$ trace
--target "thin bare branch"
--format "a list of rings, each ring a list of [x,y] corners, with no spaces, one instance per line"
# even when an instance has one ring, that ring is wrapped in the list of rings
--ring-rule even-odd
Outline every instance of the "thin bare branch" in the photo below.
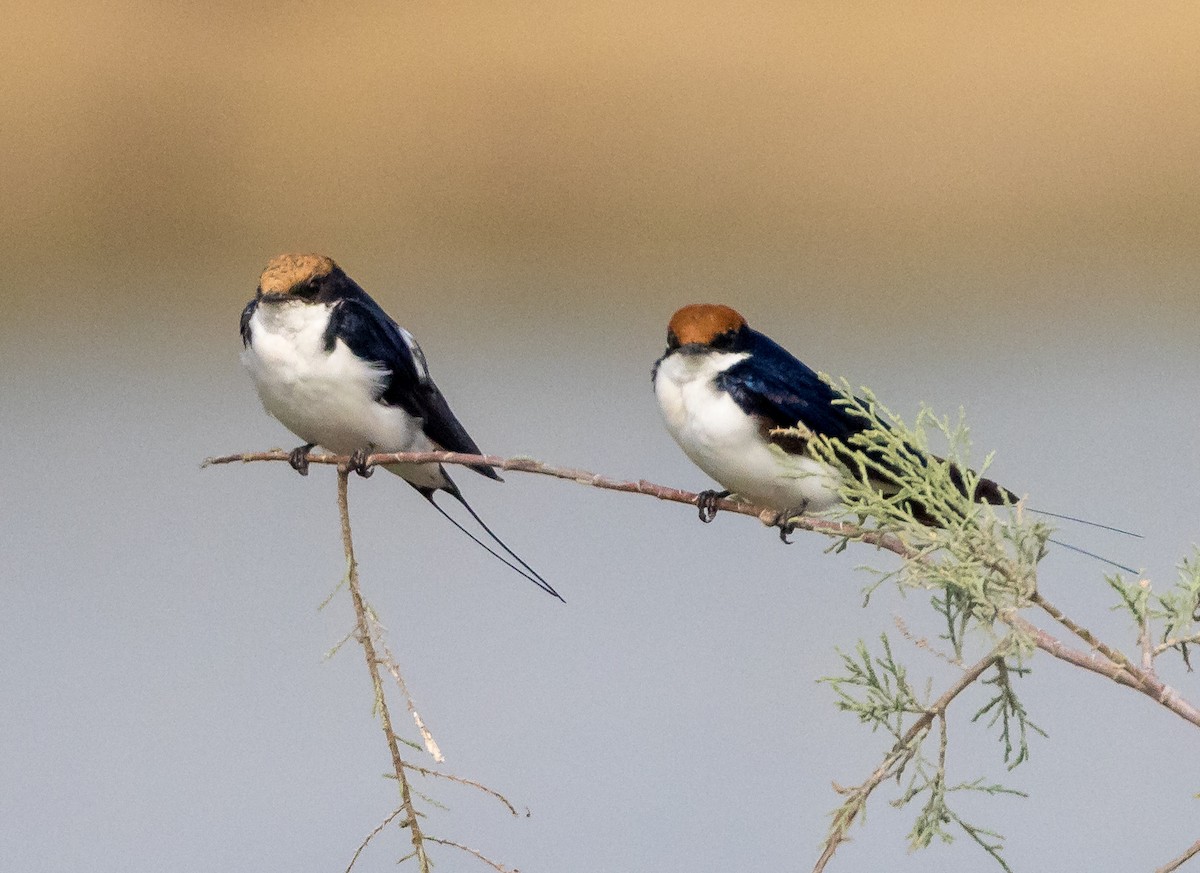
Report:
[[[1196,840],[1186,851],[1176,858],[1161,867],[1157,868],[1155,873],[1172,873],[1193,857],[1200,853],[1200,840]]]
[[[443,763],[445,759],[436,741],[427,727],[417,709],[413,698],[409,690],[397,663],[389,648],[381,639],[380,646],[383,650],[384,658],[383,665],[387,668],[405,699],[408,710],[413,718],[416,727],[421,736],[426,750],[436,762]],[[379,622],[375,621],[376,627]]]
[[[1139,624],[1138,642],[1141,652],[1141,668],[1143,672],[1152,677],[1156,675],[1154,660],[1153,640],[1151,636],[1150,615],[1149,610],[1143,610]]]
[[[406,763],[405,766],[410,770],[426,777],[438,778],[473,788],[494,798],[504,805],[514,817],[519,817],[519,813],[510,801],[503,795],[497,791],[483,784],[476,781],[456,776],[434,769]]]
[[[406,816],[403,824],[410,832],[414,855],[418,861],[420,873],[430,873],[431,863],[424,846],[425,836],[420,827],[418,814],[413,804],[411,787],[408,780],[406,765],[400,754],[398,738],[394,730],[379,668],[380,662],[376,652],[371,627],[371,619],[360,590],[356,560],[354,553],[348,505],[348,486],[349,468],[341,465],[338,469],[338,502],[344,551],[348,568],[347,578],[355,612],[359,639],[370,674],[381,724],[392,759],[394,773],[400,789],[401,809]]]
[[[1200,710],[1180,696],[1174,689],[1155,677],[1113,662],[1098,651],[1091,653],[1080,652],[1069,647],[1012,610],[1001,613],[1000,618],[1010,626],[1030,636],[1038,648],[1057,658],[1073,665],[1096,673],[1142,693],[1194,725],[1200,728]]]
[[[1136,672],[1137,668],[1133,664],[1123,653],[1108,646],[1097,638],[1087,629],[1078,624],[1042,596],[1040,592],[1034,591],[1030,598],[1031,602],[1038,606],[1053,618],[1110,661],[1132,672]]]
[[[1185,645],[1189,645],[1200,644],[1200,633],[1177,638],[1173,637],[1166,639],[1164,642],[1154,646],[1153,655],[1157,657],[1167,651]]]
[[[895,626],[902,636],[918,648],[929,653],[942,660],[957,667],[962,667],[961,660],[944,653],[931,644],[927,638],[915,636],[900,614],[893,614],[892,619]]]
[[[700,494],[653,483],[646,480],[621,480],[579,469],[553,466],[532,459],[445,452],[402,452],[373,454],[365,460],[368,467],[398,463],[437,463],[464,466],[486,465],[503,470],[539,474],[605,490],[640,494],[666,501],[698,506]],[[818,518],[796,516],[787,520],[799,530],[808,530],[839,538],[846,538],[867,543],[903,556],[908,556],[910,550],[900,539],[889,533],[865,530],[855,525]],[[722,497],[714,502],[715,507],[722,511],[755,517],[767,525],[776,525],[780,520],[780,514],[774,510]],[[290,452],[273,450],[269,451],[211,457],[204,460],[200,467],[238,463],[290,461]],[[309,464],[346,465],[350,460],[349,456],[343,456],[309,453]]]
[[[508,868],[484,855],[480,851],[450,840],[433,836],[425,838],[430,842],[458,849],[475,857],[495,870],[499,873],[520,873],[516,868]]]
[[[345,873],[350,873],[361,855],[371,841],[380,833],[398,816],[405,811],[405,807],[399,807],[390,814],[371,832],[365,837],[353,855],[346,869]]]

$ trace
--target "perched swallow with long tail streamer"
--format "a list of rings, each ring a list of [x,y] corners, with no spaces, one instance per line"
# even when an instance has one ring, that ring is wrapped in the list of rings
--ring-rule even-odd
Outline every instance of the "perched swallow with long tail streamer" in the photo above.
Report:
[[[653,367],[652,383],[668,432],[692,461],[727,490],[703,492],[700,503],[701,519],[712,520],[715,498],[734,494],[753,503],[779,512],[782,536],[787,534],[786,518],[833,509],[839,505],[840,471],[808,454],[805,431],[844,442],[854,435],[879,424],[853,414],[837,401],[840,395],[815,372],[767,336],[751,328],[741,314],[725,305],[691,304],[676,311],[668,324],[666,351]],[[997,505],[1016,504],[1018,496],[990,479],[978,477],[970,497],[976,502]],[[907,501],[916,521],[932,526],[938,523],[917,500]],[[872,478],[885,493],[897,491],[897,483],[886,481],[886,461]],[[967,480],[960,467],[950,466],[951,478],[965,496]],[[1047,515],[1126,533],[1120,529],[1043,511]],[[1107,559],[1058,541],[1054,542],[1111,564]]]
[[[309,254],[286,254],[273,258],[262,273],[256,293],[241,313],[242,360],[252,377],[265,410],[306,443],[291,452],[291,466],[306,475],[308,452],[318,445],[336,454],[351,455],[358,473],[370,475],[364,459],[371,453],[438,451],[482,454],[431,378],[425,356],[412,335],[394,320],[329,257]],[[488,552],[550,594],[562,600],[554,588],[492,532],[466,500],[441,464],[384,464],[384,468],[404,479],[447,519]],[[482,529],[512,560],[504,557],[450,516],[433,498],[443,491],[459,502]],[[475,465],[470,469],[488,478],[503,481],[491,466]]]

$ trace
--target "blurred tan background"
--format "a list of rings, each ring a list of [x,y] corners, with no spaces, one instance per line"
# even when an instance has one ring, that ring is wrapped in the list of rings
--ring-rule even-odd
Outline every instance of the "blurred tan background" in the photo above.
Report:
[[[1200,301],[1200,6],[1193,4],[630,3],[212,4],[48,3],[6,7],[0,75],[0,232],[5,242],[0,329],[0,438],[11,456],[1,475],[0,868],[18,870],[338,870],[395,801],[357,654],[321,659],[350,629],[347,603],[316,609],[343,573],[329,471],[301,479],[281,465],[198,470],[206,455],[295,444],[261,409],[238,360],[237,317],[268,257],[288,249],[329,253],[416,336],[454,409],[484,449],[696,489],[711,486],[664,434],[648,383],[672,310],[699,299],[729,303],[815,368],[867,385],[909,419],[924,400],[946,414],[965,406],[980,456],[996,449],[994,476],[1039,506],[1139,530],[1143,541],[1065,525],[1060,537],[1141,568],[1162,588],[1200,531]],[[426,786],[443,803],[431,827],[528,872],[810,870],[839,784],[861,782],[887,751],[886,738],[860,733],[816,679],[837,669],[837,650],[893,630],[893,613],[936,640],[921,598],[883,590],[863,610],[859,564],[889,565],[868,549],[828,556],[815,536],[786,547],[751,520],[725,517],[701,526],[691,510],[513,474],[502,487],[462,472],[455,477],[479,512],[567,598],[565,608],[487,558],[387,476],[351,486],[363,580],[452,771],[500,788],[533,817],[511,820],[483,800]],[[953,782],[984,776],[1029,792],[1029,799],[959,799],[965,818],[1008,835],[1015,870],[1151,870],[1195,840],[1196,736],[1144,699],[1037,658],[1022,688],[1033,719],[1051,734],[1017,772],[1005,772],[994,735],[968,718],[987,699],[982,690],[951,716]],[[840,851],[833,870],[985,870],[990,863],[966,838],[915,856],[904,852],[913,813],[892,811],[882,788],[865,829]],[[1097,563],[1056,549],[1042,565],[1042,590],[1107,640],[1134,644]],[[386,833],[355,869],[392,870],[405,845]],[[903,643],[914,672],[944,686],[954,669]],[[1195,701],[1196,676],[1164,663],[1163,674]]]
[[[1141,280],[1146,304],[1169,307],[1195,301],[1180,272],[1194,269],[1200,210],[1200,9],[1191,3],[997,6],[990,4],[630,4],[370,4],[222,5],[49,3],[10,10],[1,178],[10,280],[28,306],[48,280],[150,269],[190,285],[178,291],[180,305],[225,301],[219,280],[240,285],[276,250],[316,248],[412,281],[408,295],[463,264],[508,270],[625,299],[771,284],[776,293],[813,295],[809,281],[834,275],[855,293],[851,306],[902,311],[951,275],[966,277],[960,305],[985,306],[969,280],[1015,270],[1126,271]],[[1077,287],[1024,300],[1033,313],[1115,303],[1112,289]]]

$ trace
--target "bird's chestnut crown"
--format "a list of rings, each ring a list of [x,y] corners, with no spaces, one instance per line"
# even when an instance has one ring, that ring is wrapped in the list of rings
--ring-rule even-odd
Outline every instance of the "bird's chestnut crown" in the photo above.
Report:
[[[745,319],[735,310],[725,305],[713,304],[692,304],[679,309],[672,317],[668,326],[668,348],[673,349],[692,344],[721,348],[730,347],[740,331],[747,326]]]
[[[293,294],[310,297],[315,295],[317,282],[339,269],[333,260],[324,256],[313,254],[282,254],[271,259],[261,275],[258,288],[259,295],[278,295]]]

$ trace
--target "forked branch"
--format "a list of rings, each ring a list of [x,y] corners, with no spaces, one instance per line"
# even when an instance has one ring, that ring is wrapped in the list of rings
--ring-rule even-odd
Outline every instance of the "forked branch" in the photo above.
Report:
[[[1034,591],[1031,602],[1082,639],[1093,651],[1085,653],[1071,648],[1012,610],[1000,613],[998,618],[1012,628],[1028,635],[1038,648],[1063,661],[1099,674],[1140,692],[1200,728],[1200,711],[1154,675],[1137,667],[1116,649],[1101,642]],[[548,476],[602,489],[651,496],[661,500],[697,506],[702,498],[699,494],[642,480],[622,480],[578,469],[554,466],[532,459],[445,452],[372,453],[365,461],[368,467],[397,463],[436,463],[465,466],[487,465],[500,469]],[[777,512],[740,501],[723,498],[713,503],[720,510],[754,517],[770,526],[785,520],[797,530],[808,530],[841,540],[863,542],[894,553],[907,560],[921,560],[920,554],[895,534],[863,528],[849,523],[804,516],[782,519]],[[281,450],[210,457],[201,466],[257,462],[289,462],[291,453]],[[347,466],[350,457],[309,453],[309,463]]]
[[[988,571],[999,574],[1016,599],[993,606],[990,619],[1008,626],[1014,633],[1002,646],[1019,639],[1066,663],[1103,676],[1139,692],[1199,728],[1200,710],[1159,679],[1153,668],[1153,657],[1166,647],[1192,645],[1200,635],[1182,635],[1152,647],[1145,625],[1139,640],[1142,655],[1138,664],[1061,612],[1038,592],[1032,570],[1022,571],[1001,556],[983,562]],[[505,868],[463,844],[427,835],[422,831],[407,774],[444,775],[403,761],[385,697],[380,667],[389,667],[390,657],[380,658],[375,644],[373,619],[360,592],[351,536],[346,494],[351,458],[310,453],[309,463],[338,466],[338,498],[349,583],[357,620],[357,631],[371,675],[378,709],[400,791],[401,807],[393,814],[410,833],[415,857],[422,873],[429,873],[430,863],[424,844],[435,843],[461,849],[502,872]],[[848,798],[838,811],[814,873],[822,872],[865,805],[868,797],[879,784],[905,769],[935,720],[943,718],[951,701],[1004,657],[999,648],[965,671],[945,693],[920,714],[865,783],[839,791]],[[640,494],[692,506],[702,506],[702,495],[641,480],[621,480],[577,469],[552,466],[532,459],[444,452],[377,453],[366,458],[366,466],[432,463],[491,467],[564,479],[600,489]],[[921,549],[907,543],[908,535],[823,518],[805,517],[782,518],[776,511],[725,498],[707,502],[706,506],[759,519],[762,523],[816,532],[845,543],[857,540],[897,554],[908,566],[939,567],[929,563],[933,549]],[[1035,606],[1089,647],[1087,651],[1076,650],[1024,617],[1022,609]],[[208,458],[202,466],[234,463],[291,461],[291,453],[275,450]],[[1199,842],[1161,870],[1174,870],[1200,851]]]

